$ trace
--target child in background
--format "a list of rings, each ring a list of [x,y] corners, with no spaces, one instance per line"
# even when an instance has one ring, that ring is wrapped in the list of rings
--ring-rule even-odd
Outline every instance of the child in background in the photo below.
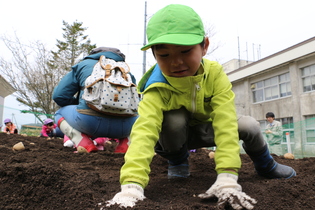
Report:
[[[259,124],[253,117],[247,116],[237,117],[234,101],[235,96],[230,82],[222,67],[219,63],[203,58],[206,54],[210,43],[209,38],[206,37],[202,21],[198,14],[190,7],[172,3],[154,14],[149,21],[147,29],[148,44],[141,49],[144,50],[151,49],[157,63],[148,70],[139,83],[138,90],[144,96],[139,105],[139,117],[132,128],[129,147],[124,157],[125,162],[120,171],[121,190],[113,198],[107,202],[107,206],[118,204],[121,207],[134,207],[138,201],[145,199],[144,189],[149,183],[150,164],[155,153],[167,159],[169,164],[167,175],[169,179],[179,178],[186,178],[190,177],[189,164],[189,150],[205,147],[216,147],[216,153],[215,158],[217,177],[212,186],[204,193],[198,195],[201,199],[218,198],[218,208],[223,209],[228,204],[234,209],[253,209],[257,201],[244,193],[238,181],[239,170],[241,165],[239,139],[243,140],[243,148],[252,160],[256,171],[260,176],[271,179],[290,178],[296,175],[295,170],[290,167],[277,163],[270,154],[266,143],[261,132]]]
[[[49,137],[51,138],[56,136],[56,130],[55,130],[57,126],[52,119],[48,118],[44,121],[44,126],[43,124],[42,129],[40,135],[42,137]]]
[[[5,119],[4,122],[5,126],[3,130],[3,132],[6,132],[8,134],[18,134],[18,131],[16,127],[12,122],[10,119]]]

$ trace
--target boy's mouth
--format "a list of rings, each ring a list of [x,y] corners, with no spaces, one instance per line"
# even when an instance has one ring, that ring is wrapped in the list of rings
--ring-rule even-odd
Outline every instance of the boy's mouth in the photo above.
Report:
[[[177,71],[173,71],[172,74],[176,77],[188,76],[185,74],[187,74],[187,70],[179,70]]]
[[[185,70],[182,70],[178,71],[174,71],[173,73],[177,74],[178,73],[182,73],[187,71]]]

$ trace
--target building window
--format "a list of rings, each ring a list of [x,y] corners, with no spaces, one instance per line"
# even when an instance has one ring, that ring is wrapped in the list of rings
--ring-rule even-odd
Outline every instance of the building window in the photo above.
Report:
[[[280,120],[282,124],[283,132],[283,138],[282,142],[286,143],[287,141],[286,133],[289,133],[290,139],[291,144],[294,140],[294,128],[293,117],[289,117],[287,118],[281,118],[281,120]]]
[[[261,81],[254,83],[251,85],[253,96],[253,101],[254,103],[263,101],[267,101],[283,97],[289,96],[292,94],[291,92],[290,77],[289,73],[286,73],[281,75],[266,79],[266,80]]]
[[[305,126],[306,138],[306,142],[309,143],[315,143],[315,115],[307,115],[309,116],[305,116]]]
[[[315,89],[315,65],[313,65],[303,68],[302,69],[302,76],[303,92],[314,91]]]

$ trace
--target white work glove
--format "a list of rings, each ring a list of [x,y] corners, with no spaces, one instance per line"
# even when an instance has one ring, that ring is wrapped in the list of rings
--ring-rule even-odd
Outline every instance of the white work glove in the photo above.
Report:
[[[113,198],[114,199],[109,200],[106,205],[107,207],[111,206],[115,204],[118,204],[120,208],[125,207],[123,208],[131,207],[135,206],[135,205],[137,201],[145,199],[144,192],[143,188],[140,186],[136,184],[127,184],[121,186],[121,192],[117,193]]]
[[[217,179],[215,183],[204,193],[203,194],[199,194],[198,197],[205,199],[216,197],[218,198],[218,207],[223,209],[228,202],[231,205],[233,209],[239,210],[244,208],[249,209],[253,209],[255,203],[256,205],[257,201],[249,196],[242,192],[242,187],[237,183],[238,177],[238,176],[232,174],[226,173],[222,173],[217,176]]]

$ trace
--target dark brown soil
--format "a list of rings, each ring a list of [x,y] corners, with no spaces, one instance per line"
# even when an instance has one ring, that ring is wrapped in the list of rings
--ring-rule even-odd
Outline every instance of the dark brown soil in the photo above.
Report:
[[[110,199],[120,190],[119,177],[119,170],[124,161],[123,154],[117,154],[106,151],[88,154],[80,154],[74,153],[72,148],[64,148],[62,139],[55,139],[49,140],[38,137],[26,137],[19,135],[8,135],[0,132],[0,209],[4,210],[15,209],[49,209],[54,210],[69,209],[90,210],[99,209],[104,206],[105,201]],[[145,190],[146,199],[136,205],[133,209],[143,210],[158,209],[216,209],[216,199],[204,201],[200,200],[197,195],[206,191],[214,182],[216,178],[213,159],[209,159],[207,150],[198,149],[196,153],[192,153],[190,158],[191,168],[191,177],[187,179],[167,180],[167,162],[159,156],[155,156],[151,165],[150,183]],[[281,156],[272,155],[279,162],[293,167],[299,175],[287,180],[272,180],[261,178],[255,173],[252,163],[247,155],[241,155],[243,164],[239,174],[239,182],[243,188],[243,191],[258,201],[255,209],[260,210],[291,209],[298,210],[315,209],[315,158],[308,158],[292,160],[285,159]],[[11,146],[22,141],[27,149],[21,151],[13,151]],[[115,206],[107,209],[120,209]],[[231,209],[228,205],[225,209]]]

